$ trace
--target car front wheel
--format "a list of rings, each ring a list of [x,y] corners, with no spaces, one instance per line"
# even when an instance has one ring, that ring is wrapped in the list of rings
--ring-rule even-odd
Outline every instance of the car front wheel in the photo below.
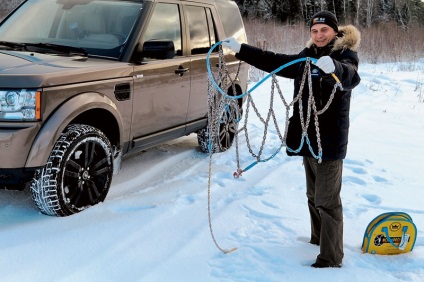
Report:
[[[32,197],[36,205],[43,214],[55,216],[67,216],[81,211],[104,200],[108,192],[112,180],[113,170],[113,158],[112,147],[107,137],[99,130],[91,126],[79,124],[75,124],[67,127],[56,142],[45,167],[37,171],[30,185]]]

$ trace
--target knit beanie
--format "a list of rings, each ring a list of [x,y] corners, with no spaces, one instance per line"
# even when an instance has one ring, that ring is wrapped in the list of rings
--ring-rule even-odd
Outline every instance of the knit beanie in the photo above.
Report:
[[[334,29],[335,32],[338,32],[338,22],[336,16],[332,13],[328,11],[320,11],[313,15],[309,23],[309,28],[311,29],[313,25],[318,24],[325,24],[329,26]]]

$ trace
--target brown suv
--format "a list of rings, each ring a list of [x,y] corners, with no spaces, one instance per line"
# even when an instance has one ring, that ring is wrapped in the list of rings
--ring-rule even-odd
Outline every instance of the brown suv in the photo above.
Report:
[[[162,142],[197,132],[199,141],[207,140],[207,84],[206,55],[212,45],[226,37],[236,37],[239,42],[246,42],[246,36],[240,14],[235,2],[226,0],[125,0],[26,0],[0,23],[0,187],[10,189],[23,189],[28,183],[35,203],[43,214],[62,216],[74,214],[105,199],[114,173],[118,173],[122,156],[142,150]],[[219,150],[224,151],[231,145],[234,135],[234,120],[230,117],[221,119],[227,123],[220,126]],[[234,88],[223,84],[233,96],[246,91],[249,68],[242,63]],[[224,52],[232,77],[237,72],[239,63],[231,53]],[[216,70],[218,66],[218,53],[216,49],[211,56],[211,67]],[[208,151],[208,144],[199,142],[202,151]]]

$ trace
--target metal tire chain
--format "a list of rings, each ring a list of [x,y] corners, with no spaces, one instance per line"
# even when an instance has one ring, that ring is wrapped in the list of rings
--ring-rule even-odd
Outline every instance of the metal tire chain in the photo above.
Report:
[[[289,108],[282,94],[275,75],[274,73],[272,76],[272,95],[274,95],[274,84],[277,89],[277,91],[284,104],[284,105],[286,108],[286,123],[288,126],[288,120]],[[285,143],[285,139],[286,135],[285,133],[284,138],[281,134],[280,128],[279,128],[276,116],[274,111],[273,110],[272,115],[273,119],[275,128],[276,128],[277,134],[279,137],[279,138],[283,145]]]
[[[259,161],[265,144],[268,127],[271,116],[273,117],[273,121],[278,135],[283,145],[285,145],[289,123],[289,108],[299,101],[299,108],[300,120],[303,133],[302,138],[307,137],[307,130],[309,126],[312,111],[314,115],[314,124],[316,129],[318,148],[319,164],[321,161],[322,148],[321,144],[318,117],[328,109],[334,97],[337,87],[343,88],[341,83],[336,83],[328,101],[322,110],[317,111],[316,105],[312,91],[312,81],[310,64],[310,60],[307,58],[298,94],[295,97],[290,104],[286,102],[274,73],[272,73],[272,81],[271,90],[270,109],[265,120],[262,116],[253,101],[249,92],[247,92],[247,101],[244,125],[241,129],[245,131],[246,143],[251,155]],[[218,111],[216,108],[216,99],[213,99],[218,92],[213,90],[212,83],[209,78],[208,89],[208,96],[209,110],[208,114],[209,124],[210,141],[219,131],[219,125],[221,121],[218,118],[222,115],[225,105],[233,105],[238,122],[240,115],[239,108],[237,102],[234,104],[232,100],[222,96],[218,103]],[[247,126],[250,104],[257,116],[264,125],[264,135],[260,149],[257,155],[254,153],[250,144]],[[284,135],[282,137],[273,108],[274,103],[274,89],[275,87],[286,109],[286,119]],[[226,250],[222,249],[218,244],[213,233],[210,205],[211,201],[211,194],[210,190],[211,184],[212,160],[212,151],[211,149],[209,161],[208,194],[208,212],[209,226],[212,238],[217,248],[225,254],[235,251],[237,248]],[[217,83],[222,85],[226,85],[226,79],[230,79],[232,88],[234,94],[236,93],[235,86],[229,75],[228,69],[225,62],[222,50],[222,46],[220,46],[219,53],[219,68],[218,81],[214,78]],[[306,119],[305,123],[302,102],[302,95],[306,78],[308,78],[309,93]],[[236,150],[237,172],[241,174],[238,138],[238,130],[235,131]],[[240,61],[238,70],[235,79],[237,79],[240,68]],[[222,78],[222,71],[224,67],[225,76]],[[217,144],[213,144],[211,148],[216,148]],[[310,146],[311,153],[315,155],[312,150]]]
[[[303,130],[303,135],[307,138],[307,131],[310,120],[310,111],[312,107],[314,118],[314,124],[316,132],[318,151],[318,162],[321,163],[322,161],[322,149],[318,116],[325,112],[329,107],[334,97],[334,96],[338,86],[342,89],[341,83],[336,83],[333,88],[332,92],[330,95],[329,99],[324,107],[319,111],[317,111],[315,100],[313,97],[312,86],[312,80],[310,72],[310,64],[307,64],[308,70],[308,78],[309,94],[308,103],[307,126]],[[311,147],[310,148],[311,153],[316,157]]]
[[[210,232],[213,242],[218,249],[225,254],[235,251],[238,248],[233,248],[226,250],[220,247],[215,238],[212,225],[211,210],[211,185],[212,163],[212,154],[218,146],[218,142],[215,142],[217,135],[219,139],[219,128],[221,121],[220,119],[222,115],[226,105],[234,108],[235,117],[237,121],[239,120],[240,110],[237,101],[232,100],[221,95],[217,100],[218,91],[213,87],[211,79],[208,77],[208,103],[209,107],[208,116],[208,126],[209,144],[210,148],[209,153],[209,162],[208,185],[208,219]],[[222,85],[226,85],[226,79],[230,79],[232,86],[233,94],[236,94],[235,86],[229,75],[228,69],[223,54],[222,47],[220,44],[219,49],[219,64],[218,79],[214,78],[217,83]],[[238,154],[238,132],[236,128],[235,132],[236,144],[236,151]],[[235,79],[237,79],[241,65],[240,61]],[[232,111],[229,109],[229,118],[231,118]],[[225,76],[221,75],[224,71]]]
[[[314,123],[316,130],[317,141],[318,147],[318,156],[322,155],[322,148],[320,136],[320,132],[318,119],[318,115],[320,115],[326,111],[329,107],[333,99],[338,86],[341,87],[341,85],[337,84],[335,84],[331,93],[328,101],[324,107],[319,111],[317,111],[316,104],[314,100],[312,105],[314,113]],[[319,163],[322,161],[320,158]]]
[[[252,157],[256,158],[258,162],[261,160],[261,156],[266,142],[266,138],[268,130],[270,118],[273,117],[274,125],[276,129],[278,135],[282,141],[281,133],[277,122],[275,113],[273,109],[274,103],[274,90],[276,85],[279,92],[280,92],[278,84],[274,74],[272,74],[271,94],[270,105],[270,109],[267,115],[266,119],[264,119],[258,110],[250,95],[248,97],[248,106],[251,104],[257,116],[264,125],[264,133],[261,145],[258,154],[253,153],[253,150],[250,144],[248,132],[249,131],[245,130],[245,134],[247,146],[250,153],[251,153]],[[247,128],[248,115],[246,114],[245,120],[245,124],[243,128]],[[284,105],[286,103],[283,97]]]
[[[261,155],[266,141],[266,137],[268,129],[270,117],[272,116],[277,133],[283,145],[286,143],[287,132],[289,124],[289,111],[290,107],[294,105],[294,103],[301,99],[305,81],[306,79],[306,74],[310,79],[310,65],[311,64],[307,63],[307,67],[304,72],[299,92],[290,104],[287,103],[285,99],[279,86],[278,82],[274,73],[272,73],[271,95],[270,104],[270,109],[265,120],[259,112],[257,108],[250,95],[248,96],[245,119],[244,123],[246,142],[248,149],[253,158],[257,159],[258,163],[261,159]],[[257,116],[264,125],[264,136],[258,154],[254,153],[250,144],[247,127],[249,108],[251,104]],[[286,110],[286,117],[285,130],[284,137],[282,137],[276,118],[275,113],[273,109],[274,91],[275,86],[279,94],[280,98],[285,106]],[[302,103],[299,103],[299,107],[301,118],[302,129],[306,132],[309,124],[310,118],[310,107],[308,107],[308,112],[306,126],[304,125],[303,118],[303,108]],[[237,170],[240,174],[242,171],[239,166]],[[239,159],[237,159],[237,163],[239,163]]]
[[[310,60],[308,59],[305,66],[305,71],[302,77],[301,85],[299,89],[299,93],[296,98],[300,99],[299,106],[300,121],[303,133],[302,139],[303,138],[307,137],[307,131],[309,126],[311,114],[311,110],[313,111],[314,119],[314,124],[316,131],[318,150],[318,155],[316,156],[313,151],[311,147],[309,148],[314,157],[318,158],[318,162],[321,163],[322,150],[318,117],[328,109],[334,97],[334,96],[338,86],[342,89],[341,83],[336,83],[334,86],[331,94],[328,101],[324,107],[324,108],[317,112],[315,101],[313,97],[312,86],[312,82],[310,66]],[[308,75],[308,82],[309,92],[307,112],[306,125],[304,120],[303,113],[303,106],[301,102],[301,96],[303,91],[305,80],[305,76],[306,72]],[[300,148],[294,151],[298,152]],[[285,133],[287,135],[287,129]],[[291,103],[295,102],[295,100]],[[288,124],[285,125],[288,126]]]

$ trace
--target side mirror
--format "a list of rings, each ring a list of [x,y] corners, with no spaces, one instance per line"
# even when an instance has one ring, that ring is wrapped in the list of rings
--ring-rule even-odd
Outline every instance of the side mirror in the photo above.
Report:
[[[143,47],[142,54],[141,52],[142,57],[146,58],[161,59],[172,59],[175,55],[175,49],[173,41],[164,39],[153,39],[155,40],[151,40],[144,42]]]

